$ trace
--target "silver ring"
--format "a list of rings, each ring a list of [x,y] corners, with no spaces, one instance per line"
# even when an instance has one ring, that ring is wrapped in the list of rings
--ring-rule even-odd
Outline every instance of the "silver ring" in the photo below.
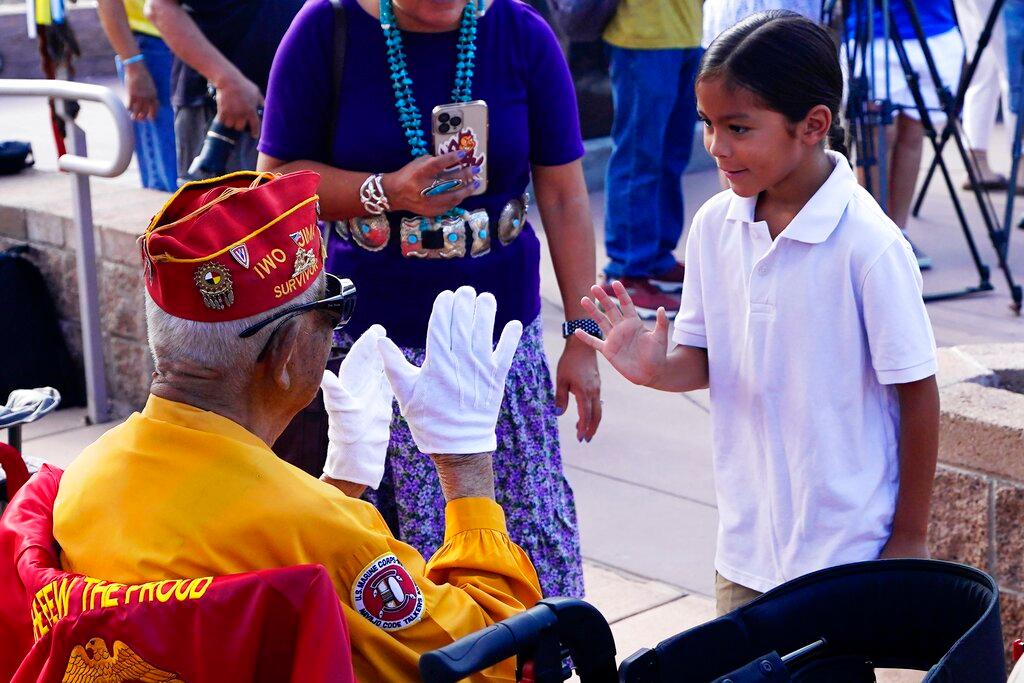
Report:
[[[450,185],[442,192],[437,194],[443,194],[454,191],[462,187],[463,181],[460,179],[445,178],[435,177],[434,181],[429,186],[422,189],[420,194],[423,196],[432,196],[432,191],[443,185]]]

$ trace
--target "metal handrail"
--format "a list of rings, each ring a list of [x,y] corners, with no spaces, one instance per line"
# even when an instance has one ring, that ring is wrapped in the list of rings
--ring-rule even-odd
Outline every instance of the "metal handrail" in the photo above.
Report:
[[[0,96],[29,96],[59,99],[61,106],[54,107],[65,123],[70,152],[58,158],[58,169],[72,173],[72,183],[74,219],[79,234],[78,249],[76,255],[80,314],[82,321],[83,355],[86,378],[89,421],[94,424],[107,422],[110,418],[102,348],[95,246],[89,176],[114,177],[122,174],[129,165],[134,147],[134,130],[125,106],[113,91],[103,86],[58,80],[0,79]],[[88,158],[85,134],[68,112],[66,104],[68,100],[94,101],[103,104],[114,120],[116,148],[113,158],[107,161]]]
[[[126,108],[116,94],[109,88],[91,84],[57,80],[27,79],[0,79],[0,96],[34,96],[68,100],[94,101],[103,104],[110,112],[117,130],[116,149],[113,159],[106,162],[74,154],[64,154],[58,160],[58,169],[69,172],[109,178],[121,175],[129,167],[134,145],[134,132]],[[63,112],[57,112],[67,121]]]

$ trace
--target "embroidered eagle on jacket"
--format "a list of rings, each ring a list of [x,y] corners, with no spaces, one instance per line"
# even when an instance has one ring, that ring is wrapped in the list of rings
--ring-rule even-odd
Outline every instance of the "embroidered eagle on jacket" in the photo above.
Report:
[[[62,683],[184,683],[175,674],[161,670],[147,662],[122,641],[114,640],[112,656],[103,638],[92,638],[83,646],[75,646],[72,650]]]

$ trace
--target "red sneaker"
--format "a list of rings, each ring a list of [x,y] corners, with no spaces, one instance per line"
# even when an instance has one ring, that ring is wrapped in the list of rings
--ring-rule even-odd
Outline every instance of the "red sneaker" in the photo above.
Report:
[[[665,293],[678,293],[682,291],[685,271],[684,264],[677,262],[669,270],[663,273],[651,276],[650,283]]]
[[[658,307],[664,307],[669,320],[674,318],[679,309],[680,303],[679,298],[667,294],[653,284],[646,278],[623,277],[619,279],[627,291],[640,318],[644,320],[655,320]],[[617,297],[612,286],[612,280],[606,277],[600,286],[613,300],[617,301]]]

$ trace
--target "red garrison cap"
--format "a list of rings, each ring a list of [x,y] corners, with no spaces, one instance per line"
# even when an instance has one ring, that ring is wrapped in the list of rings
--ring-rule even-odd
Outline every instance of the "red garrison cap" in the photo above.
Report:
[[[323,268],[326,249],[317,223],[319,174],[309,171],[280,174],[243,171],[207,180],[187,183],[178,190],[152,220],[141,242],[146,286],[155,303],[167,313],[183,319],[206,322],[221,322],[249,317],[280,306],[306,290]]]

